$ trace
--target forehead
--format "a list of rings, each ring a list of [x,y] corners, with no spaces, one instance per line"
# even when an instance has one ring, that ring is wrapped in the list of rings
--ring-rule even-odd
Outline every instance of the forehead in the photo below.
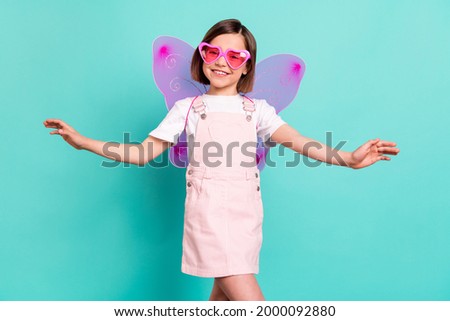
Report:
[[[231,34],[223,34],[216,37],[210,42],[211,45],[220,47],[224,51],[230,48],[238,50],[242,50],[246,49],[245,44],[245,38],[240,34],[235,33]]]

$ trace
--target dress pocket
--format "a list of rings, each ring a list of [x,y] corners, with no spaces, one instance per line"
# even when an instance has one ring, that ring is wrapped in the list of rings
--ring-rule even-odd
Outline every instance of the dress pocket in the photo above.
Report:
[[[259,219],[262,220],[263,216],[263,207],[261,193],[260,181],[259,177],[257,178],[253,178],[248,181],[250,188],[249,194],[249,199],[252,204],[256,214]]]
[[[260,200],[261,198],[261,192],[260,181],[259,177],[251,178],[248,182],[249,186],[249,190],[250,196],[252,199]]]
[[[245,128],[240,124],[231,123],[223,121],[219,119],[220,120],[215,120],[210,123],[208,129],[210,135],[212,140],[221,144],[224,149],[229,145],[241,141],[242,137],[242,133],[245,132]]]
[[[186,215],[192,214],[192,210],[195,206],[199,199],[202,188],[202,183],[203,179],[198,177],[189,177],[186,181],[186,196],[185,205]]]
[[[255,183],[256,187],[255,188],[256,197],[259,201],[261,198],[261,190],[260,179],[258,178],[255,179]]]

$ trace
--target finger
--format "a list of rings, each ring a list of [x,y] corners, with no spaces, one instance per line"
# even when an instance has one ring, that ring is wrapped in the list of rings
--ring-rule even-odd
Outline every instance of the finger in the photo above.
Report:
[[[44,125],[46,126],[44,127],[51,128],[57,128],[62,127],[57,124],[52,123],[48,123]]]
[[[397,145],[395,142],[386,141],[382,140],[381,140],[377,143],[377,147],[388,146],[389,146],[393,147]]]
[[[398,148],[388,147],[378,147],[377,151],[380,152],[390,154],[395,154],[399,153],[400,150]]]
[[[378,155],[377,160],[387,160],[387,161],[391,160],[389,157],[385,156],[379,156]]]
[[[49,134],[53,135],[58,134],[60,134],[59,130],[56,130],[49,133]]]
[[[58,123],[62,120],[56,119],[47,119],[43,122],[45,126],[47,124],[53,124]]]
[[[64,127],[68,129],[72,129],[72,127],[68,125],[68,124],[63,121],[59,119],[48,119],[43,123],[47,126],[45,127],[56,128],[64,128]]]
[[[46,120],[45,122],[44,120],[44,125],[48,128],[59,128],[63,127],[63,124],[62,126],[61,121],[57,120]]]

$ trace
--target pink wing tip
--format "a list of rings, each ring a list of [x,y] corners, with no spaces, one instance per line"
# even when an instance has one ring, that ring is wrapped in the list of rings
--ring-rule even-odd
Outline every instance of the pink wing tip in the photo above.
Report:
[[[292,64],[291,71],[294,75],[298,76],[300,74],[301,68],[302,68],[300,63],[296,62]]]
[[[169,47],[165,45],[164,45],[159,48],[159,58],[161,59],[165,59],[170,53]]]

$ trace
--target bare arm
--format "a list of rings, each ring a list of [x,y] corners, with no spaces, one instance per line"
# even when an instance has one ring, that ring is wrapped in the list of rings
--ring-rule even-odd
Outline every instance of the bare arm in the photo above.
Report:
[[[151,136],[148,136],[141,144],[123,144],[111,142],[107,142],[96,140],[83,136],[66,123],[58,119],[48,119],[43,122],[46,128],[55,128],[57,129],[49,133],[52,135],[57,134],[63,137],[64,140],[77,149],[83,149],[97,154],[106,158],[121,162],[129,163],[139,165],[144,165],[161,154],[166,149],[170,146],[170,143]]]
[[[300,134],[297,130],[286,124],[284,124],[277,129],[271,136],[272,141],[283,145],[291,149],[308,157],[332,164],[336,165],[345,166],[355,169],[363,168],[372,164],[379,160],[391,160],[383,153],[395,155],[401,150],[393,147],[397,143],[384,141],[377,139],[370,140],[351,153],[332,148],[320,142],[304,136]]]
[[[123,144],[112,142],[106,142],[92,139],[85,137],[84,141],[81,148],[92,152],[104,157],[121,162],[129,163],[139,165],[144,165],[158,156],[166,149],[169,147],[169,143],[149,135],[141,144]]]

